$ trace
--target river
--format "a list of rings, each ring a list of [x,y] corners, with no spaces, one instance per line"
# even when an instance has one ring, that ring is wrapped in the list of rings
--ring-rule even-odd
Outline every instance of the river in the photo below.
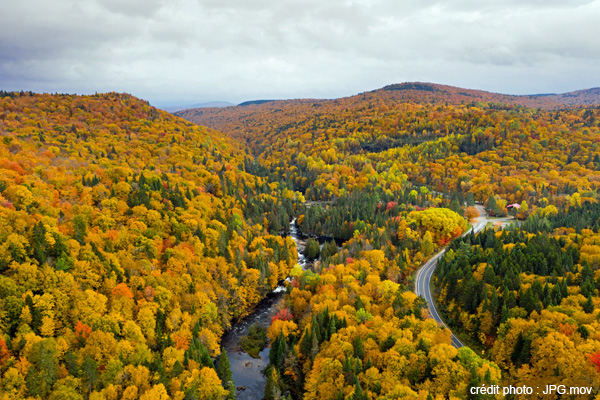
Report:
[[[257,400],[263,398],[266,377],[262,372],[269,362],[269,347],[263,349],[259,354],[259,358],[255,359],[246,353],[240,350],[240,337],[247,335],[250,326],[257,323],[266,328],[270,325],[271,319],[277,312],[278,305],[285,291],[285,287],[280,285],[256,306],[252,313],[235,324],[222,338],[222,346],[226,349],[231,366],[232,376],[236,390],[236,400]],[[298,255],[298,263],[304,270],[312,264],[304,257],[303,252],[307,239],[299,232],[294,219],[290,224],[289,236],[293,239],[296,244]]]

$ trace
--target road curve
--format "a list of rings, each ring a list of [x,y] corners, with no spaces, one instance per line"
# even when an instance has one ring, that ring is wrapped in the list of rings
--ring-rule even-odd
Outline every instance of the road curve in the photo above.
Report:
[[[415,293],[418,295],[423,297],[427,302],[430,316],[440,325],[444,326],[451,331],[442,319],[437,311],[430,288],[431,279],[437,265],[437,260],[445,253],[446,249],[444,248],[432,257],[416,272],[415,287]],[[487,216],[483,207],[481,206],[476,206],[481,215],[473,225],[472,228],[476,233],[484,229],[487,223]],[[459,348],[465,346],[452,332],[451,340],[454,347]],[[464,234],[470,233],[471,229]]]

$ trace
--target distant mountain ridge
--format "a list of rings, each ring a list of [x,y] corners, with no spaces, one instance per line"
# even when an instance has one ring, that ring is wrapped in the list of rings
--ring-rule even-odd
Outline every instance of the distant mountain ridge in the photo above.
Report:
[[[419,103],[426,102],[436,103],[442,101],[449,101],[453,103],[462,103],[475,101],[499,103],[510,105],[519,105],[534,108],[553,109],[571,106],[581,106],[600,105],[600,87],[580,90],[558,94],[553,93],[545,94],[515,95],[496,93],[480,90],[468,89],[446,85],[422,82],[406,82],[398,84],[394,84],[369,92],[374,93],[391,92],[396,100],[402,99],[407,101]]]
[[[595,106],[600,106],[600,87],[580,90],[558,94],[553,93],[545,94],[517,95],[504,94],[425,82],[406,82],[388,85],[382,88],[343,98],[326,100],[322,99],[259,100],[247,101],[232,107],[228,106],[227,114],[235,113],[238,109],[240,113],[252,113],[260,109],[270,110],[281,109],[287,109],[299,106],[304,107],[317,107],[328,104],[332,105],[357,101],[368,101],[375,98],[389,103],[446,104],[494,103],[506,106],[520,106],[550,110],[574,107]],[[166,110],[191,121],[227,131],[220,123],[213,123],[214,116],[218,118],[225,109],[211,111],[214,106],[201,105],[197,107],[181,108],[177,110]]]
[[[165,111],[172,113],[183,110],[187,109],[202,108],[221,108],[235,106],[235,104],[230,102],[222,101],[214,101],[210,102],[199,103],[190,105],[173,106],[167,107],[157,107]]]
[[[376,106],[395,108],[410,104],[417,105],[466,105],[486,108],[486,104],[498,109],[514,107],[526,107],[534,109],[553,110],[600,106],[600,87],[558,94],[509,95],[424,82],[406,82],[386,86],[376,90],[364,92],[356,95],[337,99],[301,99],[279,100],[257,100],[245,102],[237,106],[224,108],[194,108],[177,111],[174,114],[197,124],[204,125],[245,140],[247,132],[241,126],[252,121],[260,121],[262,132],[269,131],[274,125],[301,124],[303,119],[311,118],[315,116],[336,114],[344,119],[357,117],[352,110],[363,109],[368,110]],[[270,115],[268,124],[261,114]]]

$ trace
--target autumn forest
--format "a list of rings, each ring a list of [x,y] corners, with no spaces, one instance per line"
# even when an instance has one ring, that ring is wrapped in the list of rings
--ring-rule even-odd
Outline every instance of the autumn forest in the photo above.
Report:
[[[467,399],[495,397],[470,393],[470,387],[486,385],[559,385],[592,387],[592,398],[600,393],[600,100],[598,89],[551,96],[509,96],[423,83],[405,83],[334,100],[258,101],[232,107],[192,109],[170,114],[128,94],[110,93],[87,96],[0,91],[0,399],[143,399],[212,400],[249,398],[232,373],[232,350],[226,351],[222,338],[271,299],[274,316],[264,326],[253,326],[236,351],[257,354],[268,348],[268,365],[261,365],[265,388],[257,400]],[[430,283],[435,305],[445,324],[431,318],[429,302],[415,293],[416,272],[444,248]],[[478,233],[473,228],[483,220],[486,224]],[[291,229],[303,238],[301,247]],[[465,345],[456,347],[453,334]]]

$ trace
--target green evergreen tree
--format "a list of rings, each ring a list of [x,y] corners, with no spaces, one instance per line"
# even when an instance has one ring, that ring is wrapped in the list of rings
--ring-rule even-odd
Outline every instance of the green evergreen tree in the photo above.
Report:
[[[335,318],[331,318],[329,324],[329,337],[331,338],[332,335],[337,332],[336,322],[336,318],[334,317]]]
[[[460,215],[462,215],[462,209],[458,200],[457,199],[453,199],[450,204],[449,208]]]
[[[228,400],[232,400],[235,399],[235,389],[232,377],[232,372],[230,367],[230,363],[228,358],[227,351],[223,347],[219,358],[217,370],[217,375],[221,380],[222,384],[225,389],[229,390],[229,394],[227,397]]]
[[[80,215],[76,215],[73,220],[73,227],[74,231],[73,238],[78,241],[81,245],[85,245],[85,237],[87,229],[87,222],[84,217]]]
[[[46,398],[59,376],[59,362],[58,358],[59,354],[57,349],[56,342],[53,338],[48,338],[35,343],[30,351],[31,356],[27,359],[31,364],[25,377],[25,382],[28,393],[32,396],[38,396]]]
[[[354,351],[354,357],[361,359],[364,357],[364,348],[363,344],[362,339],[359,335],[354,339],[353,343]]]
[[[509,312],[507,308],[506,303],[504,303],[502,307],[500,319],[500,323],[504,323],[509,317]]]
[[[171,374],[172,377],[176,377],[180,375],[184,370],[184,368],[180,361],[178,360],[174,363]]]
[[[82,379],[85,386],[87,392],[90,393],[95,390],[99,382],[98,364],[94,359],[89,356],[86,356],[83,361],[81,369]]]
[[[312,343],[312,336],[308,328],[305,328],[304,334],[302,336],[300,343],[300,354],[304,356],[305,357],[310,357],[311,353]]]
[[[366,400],[366,397],[363,392],[359,382],[358,377],[355,376],[355,388],[352,400]]]
[[[491,215],[495,215],[498,214],[499,210],[494,194],[490,195],[486,204],[486,207],[489,211]]]
[[[467,192],[465,196],[465,200],[467,204],[467,206],[473,206],[475,205],[475,201],[474,196],[472,192]]]
[[[583,308],[586,313],[592,313],[594,310],[594,306],[592,298],[592,297],[591,293],[587,298],[587,301],[583,304]]]
[[[304,254],[307,259],[312,260],[319,258],[320,252],[320,248],[319,243],[316,239],[311,238],[307,240],[303,254]]]

